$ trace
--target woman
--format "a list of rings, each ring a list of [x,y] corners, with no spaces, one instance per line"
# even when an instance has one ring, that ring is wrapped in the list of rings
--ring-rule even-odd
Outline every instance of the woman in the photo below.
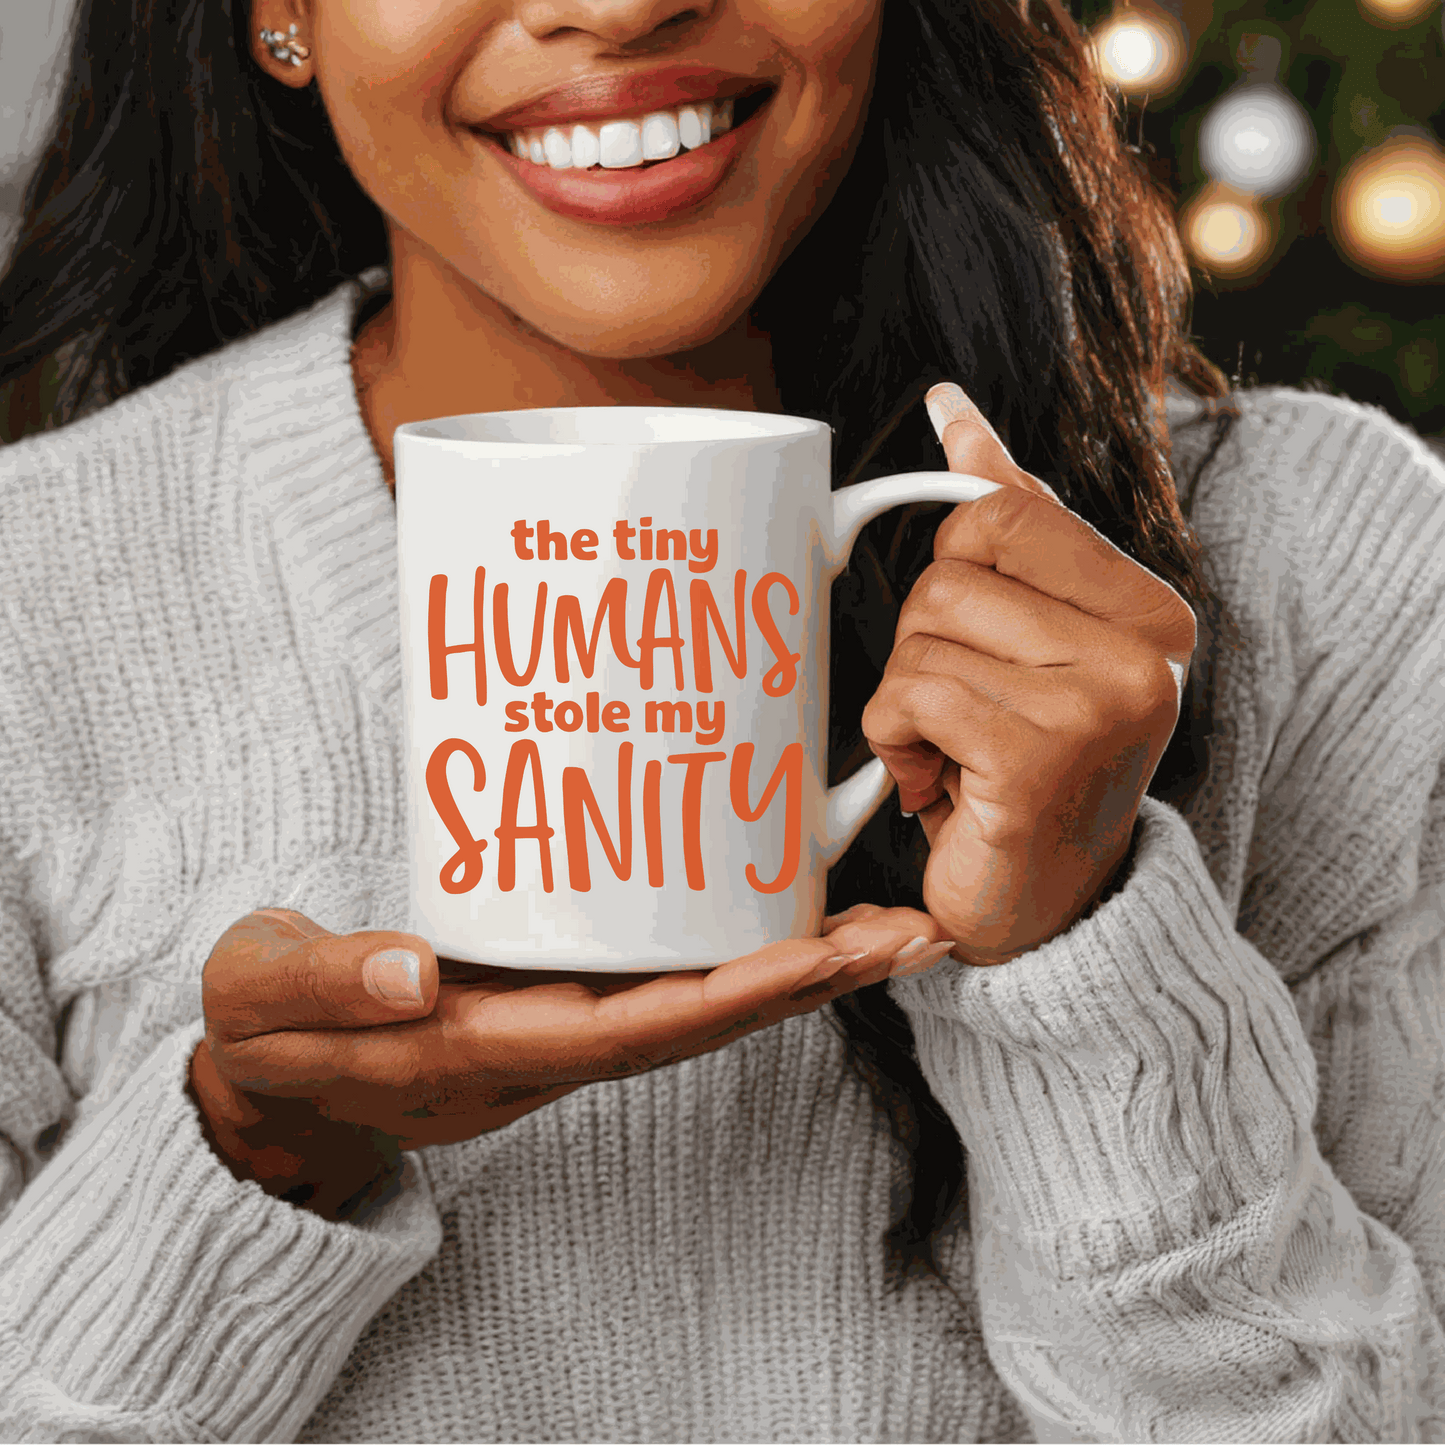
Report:
[[[13,444],[0,454],[5,593],[0,787],[3,1194],[0,1423],[18,1439],[1435,1439],[1445,1427],[1445,1134],[1439,1108],[1445,725],[1445,476],[1415,440],[1373,412],[1288,392],[1241,396],[1232,410],[1183,336],[1184,274],[1165,210],[1122,145],[1066,15],[983,0],[365,0],[156,6],[84,14],[66,113],[0,297]],[[840,480],[935,463],[923,395],[951,466],[1005,483],[982,502],[879,519],[834,594],[833,773],[880,752],[900,791],[832,875],[825,937],[780,943],[709,973],[539,981],[454,968],[405,932],[390,435],[410,418],[518,406],[645,402],[790,410],[834,425]]]

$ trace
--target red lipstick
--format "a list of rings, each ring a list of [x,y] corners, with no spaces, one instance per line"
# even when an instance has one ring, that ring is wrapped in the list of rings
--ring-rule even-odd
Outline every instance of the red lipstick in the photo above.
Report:
[[[675,66],[643,74],[592,76],[573,81],[488,119],[477,128],[496,133],[550,125],[560,125],[668,109],[700,101],[727,99],[758,88],[768,82],[711,67]]]
[[[630,117],[708,100],[724,100],[768,88],[768,82],[714,69],[675,67],[643,75],[589,78],[560,87],[488,120],[477,132],[512,177],[540,204],[556,214],[596,224],[624,226],[667,221],[697,208],[718,190],[761,128],[767,109],[766,101],[723,134],[697,148],[649,165],[617,168],[557,169],[514,156],[501,138],[506,132]]]

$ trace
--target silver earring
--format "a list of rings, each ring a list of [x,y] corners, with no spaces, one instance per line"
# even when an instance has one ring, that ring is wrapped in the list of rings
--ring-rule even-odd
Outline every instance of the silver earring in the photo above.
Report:
[[[300,66],[310,55],[310,48],[293,38],[297,35],[297,25],[291,24],[287,35],[262,27],[259,32],[262,43],[267,46],[273,58],[282,61],[289,60],[293,66]]]

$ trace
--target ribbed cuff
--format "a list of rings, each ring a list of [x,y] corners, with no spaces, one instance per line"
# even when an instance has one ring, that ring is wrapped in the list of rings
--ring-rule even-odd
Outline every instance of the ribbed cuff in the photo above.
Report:
[[[1294,1175],[1296,1150],[1308,1147],[1316,1094],[1315,1065],[1286,988],[1270,965],[1236,932],[1185,820],[1172,807],[1144,798],[1132,865],[1119,892],[1067,932],[1007,964],[980,969],[949,960],[919,978],[895,980],[889,987],[911,1020],[925,1076],[959,1129],[973,1169],[983,1169],[1000,1224],[1053,1254],[1059,1270],[1104,1270],[1178,1246]]]
[[[25,1192],[0,1231],[0,1276],[6,1283],[0,1330],[10,1336],[11,1369],[29,1377],[0,1382],[6,1395],[50,1403],[60,1425],[73,1404],[82,1418],[184,1418],[202,1434],[228,1440],[292,1439],[336,1376],[364,1325],[440,1247],[440,1225],[431,1197],[414,1163],[408,1161],[398,1195],[359,1225],[328,1222],[267,1195],[256,1183],[237,1181],[206,1145],[194,1106],[185,1092],[189,1059],[204,1030],[199,1022],[168,1038],[133,1077],[127,1090],[75,1136]]]

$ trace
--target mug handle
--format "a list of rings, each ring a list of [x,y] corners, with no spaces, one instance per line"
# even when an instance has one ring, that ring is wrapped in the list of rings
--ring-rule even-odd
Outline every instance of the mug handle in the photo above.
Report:
[[[824,541],[832,568],[841,569],[863,525],[883,512],[909,502],[970,502],[1000,488],[1000,484],[966,474],[946,472],[913,472],[873,480],[842,488],[833,494],[832,536]],[[881,760],[875,757],[842,783],[828,790],[821,851],[825,866],[833,865],[894,787],[893,780]]]

